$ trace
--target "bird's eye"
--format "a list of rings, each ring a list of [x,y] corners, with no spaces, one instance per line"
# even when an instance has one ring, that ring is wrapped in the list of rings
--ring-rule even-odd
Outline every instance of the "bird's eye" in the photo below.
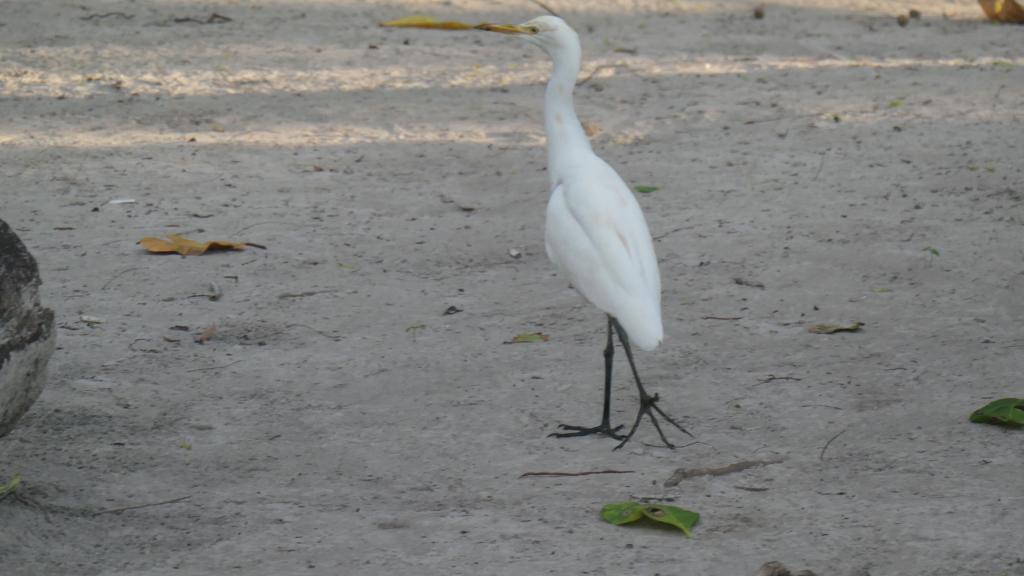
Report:
[[[526,29],[530,32],[534,34],[539,33],[540,30],[538,26],[532,25],[531,26],[527,26]]]

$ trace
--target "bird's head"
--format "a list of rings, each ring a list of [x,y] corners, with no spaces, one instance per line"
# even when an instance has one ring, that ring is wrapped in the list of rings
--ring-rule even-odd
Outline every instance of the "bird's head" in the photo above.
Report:
[[[513,35],[539,47],[552,56],[557,52],[579,46],[579,39],[577,33],[561,18],[551,15],[543,15],[517,25],[484,24],[478,27],[484,30]]]

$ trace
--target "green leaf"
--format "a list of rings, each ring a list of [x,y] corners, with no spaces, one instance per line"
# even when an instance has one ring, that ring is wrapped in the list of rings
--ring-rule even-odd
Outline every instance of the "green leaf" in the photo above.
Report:
[[[903,106],[904,104],[904,100],[902,99],[898,98],[892,100],[888,103],[888,107],[891,108],[898,108]]]
[[[640,185],[636,185],[634,188],[637,193],[646,194],[654,192],[660,189],[656,186]]]
[[[1004,398],[992,402],[981,408],[973,412],[970,416],[970,422],[994,424],[1011,427],[1019,427],[1024,426],[1024,399],[1018,398]]]
[[[940,256],[940,254],[939,250],[931,246],[928,246],[924,248],[923,247],[922,251],[926,251],[930,253],[931,255],[936,257]]]
[[[6,484],[0,484],[0,498],[10,493],[14,492],[17,487],[21,483],[21,478],[19,474],[15,474]]]
[[[692,536],[691,529],[698,521],[700,517],[698,513],[670,505],[658,504],[652,504],[646,506],[643,511],[645,516],[653,520],[674,526],[682,530],[686,537],[691,538]]]
[[[506,344],[531,343],[547,342],[551,337],[540,332],[533,332],[531,333],[525,333],[516,335],[512,340],[504,342]]]
[[[643,511],[644,505],[638,503],[626,501],[628,502],[623,502],[608,504],[603,507],[601,511],[601,517],[606,521],[614,525],[620,525],[636,521],[640,519],[644,516]]]
[[[663,504],[645,504],[627,501],[623,502],[608,504],[602,508],[601,515],[604,520],[614,525],[621,525],[634,522],[644,517],[654,521],[671,525],[680,529],[687,538],[692,537],[691,529],[698,522],[700,517],[698,513],[674,506]]]

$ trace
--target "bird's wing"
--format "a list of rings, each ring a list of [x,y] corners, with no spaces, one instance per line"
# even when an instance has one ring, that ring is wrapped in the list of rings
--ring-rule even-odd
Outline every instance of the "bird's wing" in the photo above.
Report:
[[[617,174],[601,160],[597,159],[599,166],[587,171],[587,176],[567,184],[565,196],[566,204],[575,221],[579,224],[599,257],[601,264],[618,287],[631,297],[660,301],[660,279],[652,239],[642,212],[633,194]]]
[[[548,255],[584,296],[594,304],[626,324],[632,319],[649,328],[652,343],[661,338],[660,305],[660,280],[652,241],[641,210],[632,193],[612,169],[595,157],[596,163],[566,175],[552,194],[548,209],[546,240]],[[639,327],[630,330],[631,335],[640,331]]]

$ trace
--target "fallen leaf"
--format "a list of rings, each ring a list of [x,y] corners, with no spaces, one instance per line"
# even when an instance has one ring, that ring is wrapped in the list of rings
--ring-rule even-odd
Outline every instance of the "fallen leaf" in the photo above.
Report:
[[[646,194],[654,192],[660,189],[656,186],[637,185],[634,188],[637,193]]]
[[[986,16],[991,20],[1007,23],[1024,23],[1024,7],[1014,0],[979,0],[979,3]]]
[[[212,339],[215,334],[217,329],[216,324],[211,324],[198,335],[195,339],[196,343],[202,344]]]
[[[1010,427],[1019,427],[1024,426],[1024,399],[1020,398],[1004,398],[992,402],[981,408],[973,412],[970,416],[970,421],[976,423],[984,423],[1000,425]]]
[[[232,242],[219,240],[204,242],[197,242],[176,234],[169,234],[166,238],[146,237],[136,242],[152,253],[177,253],[183,255],[200,255],[211,250],[244,250],[248,244],[244,242]]]
[[[864,324],[858,321],[847,325],[827,324],[818,324],[812,325],[807,328],[807,331],[814,334],[831,334],[841,332],[858,332]]]
[[[551,336],[538,332],[534,332],[530,333],[524,333],[516,335],[512,340],[504,342],[505,344],[528,343],[534,343],[545,342],[549,340]]]
[[[426,16],[418,15],[380,23],[380,27],[406,27],[430,29],[463,30],[475,29],[476,25],[454,21],[439,21]]]
[[[9,493],[14,492],[17,487],[20,483],[21,479],[19,474],[15,474],[8,482],[4,484],[0,484],[0,497],[1,497]]]
[[[700,515],[696,512],[665,504],[646,504],[629,501],[609,504],[602,508],[601,515],[604,520],[614,525],[621,525],[634,522],[646,517],[651,520],[671,525],[680,529],[687,538],[692,537],[691,529],[699,521]]]
[[[888,107],[891,108],[899,108],[903,106],[904,104],[904,100],[902,99],[897,98],[890,101],[889,100]]]

